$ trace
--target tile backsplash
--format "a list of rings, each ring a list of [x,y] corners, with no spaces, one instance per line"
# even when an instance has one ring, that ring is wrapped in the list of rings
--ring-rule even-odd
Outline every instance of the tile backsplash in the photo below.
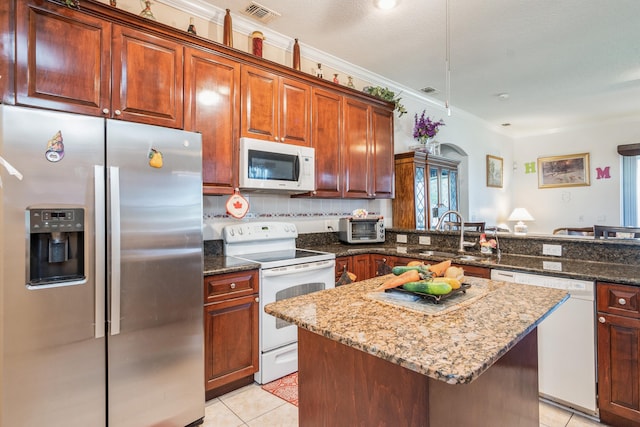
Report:
[[[221,233],[223,226],[243,221],[282,221],[295,223],[299,233],[309,233],[333,231],[337,231],[339,218],[350,215],[353,210],[362,208],[367,210],[370,214],[385,216],[385,226],[390,227],[392,223],[386,224],[386,219],[391,219],[391,208],[389,200],[341,199],[327,199],[293,198],[287,195],[255,193],[242,193],[249,203],[249,211],[244,219],[236,219],[227,214],[225,206],[229,196],[203,196],[203,231],[205,240],[222,239]]]

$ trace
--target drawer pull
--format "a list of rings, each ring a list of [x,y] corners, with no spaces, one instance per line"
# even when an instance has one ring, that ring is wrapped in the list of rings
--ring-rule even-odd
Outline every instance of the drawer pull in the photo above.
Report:
[[[601,316],[598,319],[599,322],[601,323],[605,323],[606,321],[605,317]]]
[[[230,286],[231,289],[235,289],[237,285],[235,284],[237,283],[231,283]]]
[[[620,298],[618,301],[619,304],[622,305],[626,305],[626,300],[624,298]]]

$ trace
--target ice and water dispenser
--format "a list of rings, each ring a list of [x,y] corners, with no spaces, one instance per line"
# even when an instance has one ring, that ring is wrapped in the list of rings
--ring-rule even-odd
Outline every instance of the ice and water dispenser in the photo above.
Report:
[[[29,238],[28,246],[27,287],[55,286],[77,284],[85,280],[84,217],[84,208],[29,208],[26,215],[27,227]]]

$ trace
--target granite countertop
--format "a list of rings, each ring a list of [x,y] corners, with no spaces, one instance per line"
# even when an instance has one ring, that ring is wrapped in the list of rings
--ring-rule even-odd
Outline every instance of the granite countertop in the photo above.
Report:
[[[382,276],[327,290],[304,295],[269,304],[264,308],[267,313],[293,323],[300,327],[438,380],[453,384],[463,384],[473,381],[530,332],[556,307],[569,296],[565,291],[524,285],[513,284],[472,277],[465,278],[465,283],[488,291],[482,297],[458,309],[439,315],[425,314],[399,306],[370,299],[372,291],[390,276]]]
[[[252,262],[239,260],[235,258],[221,255],[208,255],[204,257],[204,264],[203,268],[204,276],[208,276],[216,274],[221,274],[247,270],[258,269],[261,264]]]
[[[385,244],[359,245],[339,244],[316,245],[305,247],[309,249],[333,253],[338,257],[371,253],[394,256],[407,257],[436,262],[451,258],[456,264],[484,267],[492,269],[515,270],[531,273],[593,281],[601,281],[640,286],[640,264],[628,263],[602,262],[561,257],[521,255],[503,253],[499,260],[495,255],[485,256],[478,253],[470,253],[476,257],[472,260],[457,259],[451,256],[422,255],[421,252],[427,251],[431,248],[407,246],[406,252],[399,252],[396,247]],[[242,261],[222,255],[206,255],[204,259],[204,276],[258,268],[260,264]]]
[[[495,255],[486,256],[477,252],[469,254],[476,258],[472,260],[457,259],[451,256],[421,255],[420,252],[428,251],[432,248],[408,246],[406,252],[398,252],[396,246],[382,245],[359,245],[332,244],[310,247],[310,249],[335,253],[338,256],[345,256],[370,253],[377,253],[385,255],[414,258],[437,262],[451,258],[455,264],[480,266],[492,269],[517,270],[525,272],[594,281],[605,281],[640,286],[640,265],[635,264],[623,264],[576,259],[572,259],[564,257],[538,256],[507,254],[503,254],[499,260]]]

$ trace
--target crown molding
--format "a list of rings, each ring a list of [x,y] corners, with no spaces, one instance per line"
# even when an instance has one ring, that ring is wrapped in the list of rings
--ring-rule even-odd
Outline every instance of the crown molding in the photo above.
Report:
[[[410,88],[371,71],[306,44],[298,38],[301,54],[305,59],[311,62],[319,63],[362,81],[369,82],[373,85],[386,87],[405,98],[410,98],[419,103],[428,105],[446,112],[446,108],[443,102],[430,97],[420,91]],[[246,16],[237,11],[232,13],[233,31],[248,37],[255,31],[261,31],[265,37],[264,43],[289,53],[293,52],[294,37],[281,34]],[[222,28],[226,10],[211,4],[205,0],[154,0],[157,2],[217,24]],[[452,114],[471,120],[495,132],[509,136],[514,136],[503,128],[491,124],[466,111],[457,109],[452,105]]]

